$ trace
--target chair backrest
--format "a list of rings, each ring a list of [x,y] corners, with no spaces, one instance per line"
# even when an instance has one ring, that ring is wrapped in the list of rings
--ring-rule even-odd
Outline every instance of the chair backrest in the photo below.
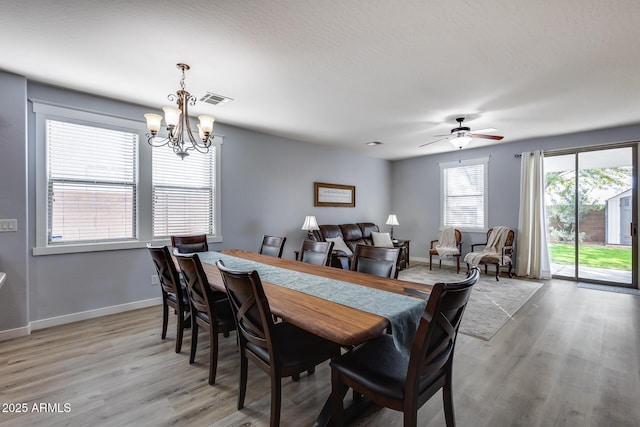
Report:
[[[459,327],[474,284],[478,281],[480,272],[478,268],[474,266],[465,280],[451,283],[435,283],[431,293],[425,311],[422,315],[412,348],[405,387],[405,396],[416,396],[420,391],[421,380],[436,377],[447,369],[451,369],[455,344]]]
[[[236,322],[237,331],[240,331],[239,338],[243,348],[248,342],[269,352],[270,360],[274,361],[274,354],[272,341],[273,319],[260,277],[256,271],[239,271],[226,268],[220,259],[216,264],[221,274]]]
[[[513,246],[515,238],[515,233],[512,229],[508,229],[507,237],[505,241],[504,246]],[[487,231],[487,243],[490,242],[490,237],[494,230],[494,228],[492,228]],[[496,249],[502,250],[502,247]]]
[[[339,237],[345,239],[340,228],[338,225],[319,225],[319,229],[318,232],[320,236],[323,241],[329,238],[334,238]]]
[[[355,248],[353,259],[351,263],[351,270],[383,277],[396,278],[396,273],[398,258],[400,254],[400,248],[394,247],[395,248],[377,247],[359,244]]]
[[[363,232],[361,228],[356,224],[340,224],[339,227],[341,231],[344,241],[353,253],[357,245],[360,244],[366,245],[367,243],[363,237]]]
[[[203,269],[201,262],[197,253],[189,254],[175,254],[187,286],[191,306],[193,311],[205,313],[209,319],[209,323],[212,324],[217,321],[214,310],[215,301],[212,288],[210,286],[206,274]]]
[[[334,244],[333,242],[321,242],[308,239],[304,240],[300,251],[301,255],[301,261],[304,262],[317,265],[328,265]]]
[[[373,245],[373,242],[371,233],[374,232],[379,232],[379,228],[376,224],[372,223],[358,223],[357,225],[361,230],[363,239],[367,245]]]
[[[171,243],[172,247],[176,249],[180,253],[184,253],[205,252],[209,250],[208,248],[207,237],[205,233],[200,235],[178,236],[171,236]]]
[[[180,277],[170,252],[167,246],[156,246],[146,245],[149,251],[153,262],[162,288],[164,292],[176,295],[176,299],[179,301],[183,301],[182,297],[182,287],[180,283]]]
[[[286,240],[286,237],[280,237],[274,236],[264,235],[262,241],[259,252],[261,254],[281,258]]]

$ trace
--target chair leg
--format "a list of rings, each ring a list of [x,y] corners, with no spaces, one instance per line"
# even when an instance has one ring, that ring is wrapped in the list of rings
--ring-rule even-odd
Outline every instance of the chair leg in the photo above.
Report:
[[[238,397],[237,409],[239,410],[243,408],[245,399],[247,382],[248,364],[248,359],[244,353],[244,349],[241,349],[240,362],[239,392]]]
[[[432,254],[430,254],[429,257],[429,267],[431,271],[432,269]]]
[[[455,418],[453,401],[452,394],[452,386],[450,376],[445,381],[442,391],[443,395],[443,401],[445,417],[446,427],[455,427]]]
[[[512,278],[513,276],[512,269],[512,265],[510,262],[509,267],[508,274],[509,278]]]
[[[344,405],[343,400],[349,388],[340,381],[340,375],[338,371],[332,368],[331,379],[332,383],[331,402],[331,418],[333,426],[342,427],[344,424]]]
[[[409,410],[404,412],[404,424],[403,422],[404,427],[416,427],[417,425],[417,409],[413,407],[413,410]]]
[[[278,427],[280,424],[281,400],[281,379],[280,375],[273,375],[271,379],[271,404],[270,427]]]
[[[292,380],[292,381],[296,382],[299,381],[300,377],[300,373],[296,373],[291,376]]]
[[[184,323],[184,313],[178,313],[177,319],[177,323],[176,344],[175,351],[176,353],[180,353],[183,339]]]
[[[498,263],[496,266],[496,281],[499,281],[500,266]]]
[[[442,262],[442,258],[440,258],[439,261],[439,269],[441,269]]]
[[[209,384],[212,385],[215,383],[215,379],[217,370],[218,342],[218,330],[212,325],[210,325],[209,332],[210,349],[209,352]]]
[[[460,258],[458,255],[456,258],[457,270],[457,275],[460,271]]]
[[[195,318],[192,319],[191,336],[191,346],[189,363],[192,364],[194,363],[197,346],[198,336],[198,325]]]
[[[168,306],[164,300],[163,303],[163,321],[161,337],[163,340],[167,337],[166,336],[168,321]]]
[[[315,366],[307,370],[307,374],[309,375],[313,375],[315,372]]]

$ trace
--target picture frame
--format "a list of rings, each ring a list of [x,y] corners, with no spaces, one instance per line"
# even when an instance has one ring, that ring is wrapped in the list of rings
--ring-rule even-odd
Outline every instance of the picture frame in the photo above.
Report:
[[[314,207],[355,207],[355,186],[351,185],[346,185],[326,183],[314,182]]]

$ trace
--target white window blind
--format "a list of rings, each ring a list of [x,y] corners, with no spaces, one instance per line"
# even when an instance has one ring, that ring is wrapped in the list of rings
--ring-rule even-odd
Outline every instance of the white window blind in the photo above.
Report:
[[[441,173],[441,218],[443,227],[453,227],[465,230],[486,230],[487,200],[486,183],[488,172],[488,158],[456,162],[440,163]]]
[[[153,210],[153,239],[161,239],[172,235],[191,234],[199,234],[216,235],[214,227],[215,174],[217,147],[214,143],[207,154],[193,153],[183,160],[167,147],[154,148],[152,152]]]
[[[138,135],[134,133],[55,120],[46,120],[47,166],[47,192],[48,244],[102,242],[136,238],[137,147]]]

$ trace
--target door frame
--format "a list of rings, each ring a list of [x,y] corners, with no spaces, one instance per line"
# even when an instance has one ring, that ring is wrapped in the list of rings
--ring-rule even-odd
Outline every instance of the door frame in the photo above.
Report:
[[[576,281],[640,289],[638,279],[640,267],[638,253],[638,217],[640,193],[638,182],[639,173],[638,148],[640,141],[629,141],[625,142],[613,143],[567,149],[544,151],[544,157],[551,157],[565,155],[574,155],[574,168],[576,176],[575,195],[576,204],[578,199],[579,179],[579,153],[598,151],[620,148],[631,148],[632,152],[632,189],[631,193],[632,221],[631,243],[632,251],[631,267],[632,269],[632,279],[630,284],[605,281],[580,277],[578,268],[579,252],[579,241],[578,237],[580,230],[578,226],[579,222],[579,215],[578,208],[574,209],[575,213],[574,221],[576,225],[575,232],[574,276],[553,275],[552,277]]]

